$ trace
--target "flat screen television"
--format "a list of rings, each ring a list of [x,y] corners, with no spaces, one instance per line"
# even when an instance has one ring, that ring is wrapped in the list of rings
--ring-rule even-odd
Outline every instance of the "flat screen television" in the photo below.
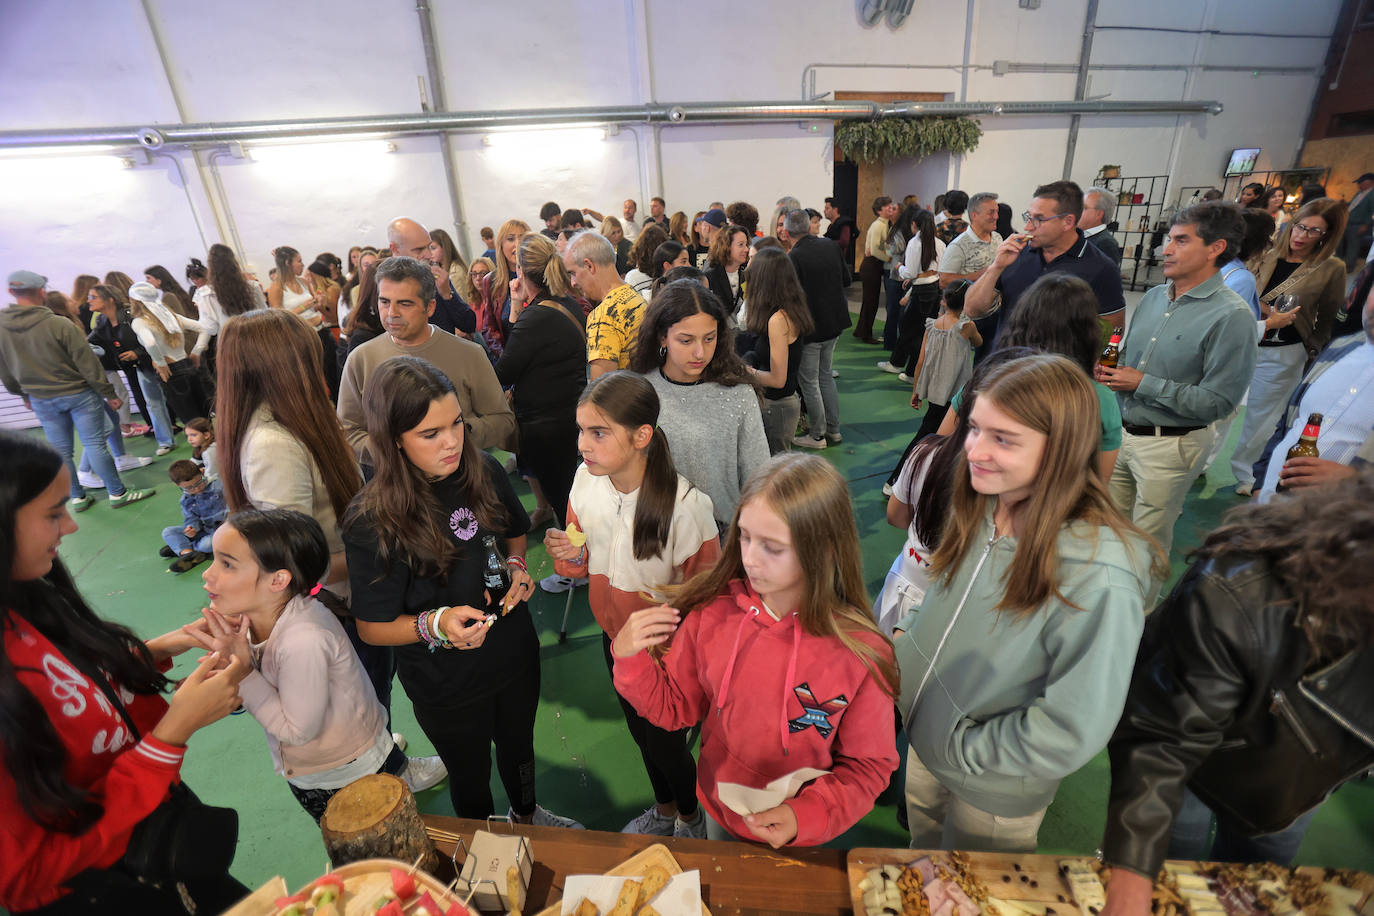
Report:
[[[1255,171],[1258,157],[1261,152],[1260,148],[1238,148],[1231,151],[1224,173],[1224,177],[1247,175]]]

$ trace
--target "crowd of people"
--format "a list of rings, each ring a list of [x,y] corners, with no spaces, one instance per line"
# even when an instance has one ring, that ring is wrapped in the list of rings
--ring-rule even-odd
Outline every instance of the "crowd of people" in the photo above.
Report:
[[[866,232],[827,198],[823,213],[783,197],[764,226],[753,204],[712,202],[690,218],[653,197],[646,220],[629,199],[618,216],[545,204],[537,231],[516,217],[481,233],[487,250],[468,264],[446,231],[395,218],[382,245],[305,258],[280,245],[265,287],[220,243],[185,268],[190,293],[166,269],[81,277],[67,298],[30,270],[9,275],[12,306],[0,313],[0,380],[35,412],[47,437],[0,431],[0,750],[0,903],[13,912],[78,913],[116,901],[155,913],[221,906],[243,892],[223,856],[173,857],[168,838],[216,816],[178,782],[188,738],[238,708],[260,723],[276,766],[305,812],[318,820],[335,792],[366,773],[393,773],[418,791],[446,780],[455,813],[477,819],[497,813],[489,786],[493,759],[515,822],[579,829],[573,814],[540,804],[535,743],[541,656],[528,598],[587,585],[611,682],[654,800],[625,831],[789,846],[828,843],[870,812],[905,760],[904,822],[914,847],[1030,852],[1061,780],[1106,748],[1114,766],[1104,856],[1115,868],[1107,909],[1142,916],[1164,855],[1289,860],[1325,796],[1374,765],[1367,697],[1373,652],[1374,271],[1367,267],[1345,296],[1346,204],[1321,196],[1300,205],[1280,229],[1266,210],[1209,200],[1173,213],[1163,248],[1164,278],[1127,317],[1109,191],[1054,180],[1033,189],[1018,231],[998,193],[947,191],[932,209],[879,196]],[[182,431],[194,454],[167,469],[182,498],[161,550],[179,573],[202,566],[208,602],[200,619],[149,641],[102,619],[76,588],[57,549],[102,487],[114,509],[155,495],[123,485],[124,437],[149,435],[164,457]],[[861,342],[890,350],[866,385],[897,374],[922,417],[888,484],[887,520],[907,534],[879,595],[868,595],[849,485],[821,451],[844,440],[833,354],[846,328]],[[1161,599],[1182,502],[1249,391],[1236,471],[1250,500],[1207,537],[1180,581]],[[396,678],[437,755],[410,758],[390,719]],[[525,560],[531,536],[541,536],[555,573],[536,583]],[[176,689],[166,677],[174,656],[207,651]],[[863,290],[856,323],[845,292],[856,274]],[[536,508],[521,504],[512,477],[528,480]],[[1301,436],[1321,454],[1285,457]]]

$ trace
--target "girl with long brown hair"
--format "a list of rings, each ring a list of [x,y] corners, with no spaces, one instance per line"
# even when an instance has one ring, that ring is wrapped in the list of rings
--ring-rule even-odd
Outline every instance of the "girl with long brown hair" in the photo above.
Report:
[[[671,604],[632,613],[612,643],[615,688],[647,720],[666,730],[702,723],[698,797],[710,818],[708,836],[714,839],[740,838],[777,847],[819,845],[833,839],[868,813],[899,762],[891,739],[892,704],[899,682],[890,641],[877,630],[866,597],[857,531],[845,479],[831,464],[813,455],[778,455],[750,480],[728,530],[719,562],[674,592]],[[660,666],[645,650],[673,641]]]
[[[1061,355],[1036,354],[998,366],[974,391],[963,455],[953,468],[949,509],[930,567],[931,584],[919,610],[898,623],[897,656],[902,666],[901,712],[909,740],[906,798],[913,848],[953,848],[995,851],[1034,851],[1041,820],[1061,781],[1104,748],[1122,708],[1147,604],[1165,571],[1158,547],[1118,512],[1096,470],[1100,431],[1098,399],[1083,369]]]
[[[744,484],[769,457],[759,401],[750,372],[733,348],[729,321],[717,297],[695,280],[681,280],[664,286],[644,315],[629,369],[645,376],[658,392],[661,404],[660,424],[673,450],[678,467],[685,477],[711,497],[717,520],[723,530],[738,504]]]
[[[231,317],[257,309],[264,309],[267,303],[261,289],[247,278],[231,248],[221,243],[210,245],[207,256],[207,280],[196,289],[193,299],[200,321],[206,331],[199,336],[192,351],[193,355],[205,354],[213,371],[215,367],[216,339],[224,322]]]
[[[625,282],[643,297],[650,292],[654,277],[654,254],[660,245],[668,241],[668,234],[656,223],[651,223],[646,225],[627,253],[627,262],[630,269],[624,275]]]
[[[748,266],[745,278],[750,291],[750,306],[742,340],[737,341],[737,347],[745,350],[745,359],[756,382],[763,390],[762,419],[771,455],[789,450],[800,416],[800,399],[797,392],[797,374],[805,336],[813,331],[815,326],[795,269],[786,253],[778,249],[765,249],[758,252]]]
[[[461,817],[484,818],[496,813],[490,789],[491,749],[494,743],[499,773],[516,820],[546,826],[581,826],[536,804],[533,735],[540,680],[538,639],[525,601],[534,590],[524,562],[528,518],[498,461],[477,449],[467,432],[453,381],[430,363],[412,356],[389,358],[369,375],[364,392],[367,429],[376,472],[352,503],[345,518],[345,540],[359,634],[373,645],[395,647],[401,683],[412,700],[416,719],[450,772],[449,790],[454,810]]]

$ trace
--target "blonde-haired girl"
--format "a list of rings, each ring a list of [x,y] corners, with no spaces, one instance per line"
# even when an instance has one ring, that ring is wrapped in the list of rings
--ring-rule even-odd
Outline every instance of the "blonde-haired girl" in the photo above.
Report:
[[[890,641],[876,629],[865,594],[858,538],[846,483],[834,466],[815,456],[784,454],[772,459],[748,481],[730,525],[718,564],[685,584],[669,605],[633,613],[613,641],[615,689],[644,717],[665,730],[702,723],[697,790],[711,839],[741,838],[773,845],[818,845],[835,838],[870,811],[898,762],[889,727],[897,676]],[[661,664],[644,650],[673,641]]]
[[[1061,781],[1104,748],[1121,713],[1149,596],[1163,571],[1158,547],[1116,510],[1096,470],[1101,425],[1097,397],[1083,369],[1062,356],[1039,354],[1010,361],[992,372],[975,391],[963,456],[954,467],[948,516],[931,562],[932,583],[920,609],[898,625],[897,656],[902,666],[901,710],[910,745],[907,763],[906,803],[913,847],[1034,852],[1040,822]]]

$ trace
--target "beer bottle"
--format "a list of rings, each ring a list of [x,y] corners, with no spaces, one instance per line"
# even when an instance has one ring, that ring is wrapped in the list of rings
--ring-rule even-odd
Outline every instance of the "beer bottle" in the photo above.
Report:
[[[1285,461],[1300,457],[1308,457],[1315,458],[1319,457],[1317,442],[1324,417],[1321,413],[1311,413],[1299,439],[1287,452]],[[1276,487],[1276,492],[1283,492],[1285,488],[1281,477]]]
[[[490,608],[497,608],[511,586],[510,572],[494,535],[488,534],[483,537],[483,543],[486,553],[484,564],[483,579],[484,585],[490,596]]]
[[[1105,368],[1117,368],[1120,352],[1120,344],[1123,334],[1123,327],[1114,327],[1108,345],[1104,349],[1099,359],[1100,365]]]

